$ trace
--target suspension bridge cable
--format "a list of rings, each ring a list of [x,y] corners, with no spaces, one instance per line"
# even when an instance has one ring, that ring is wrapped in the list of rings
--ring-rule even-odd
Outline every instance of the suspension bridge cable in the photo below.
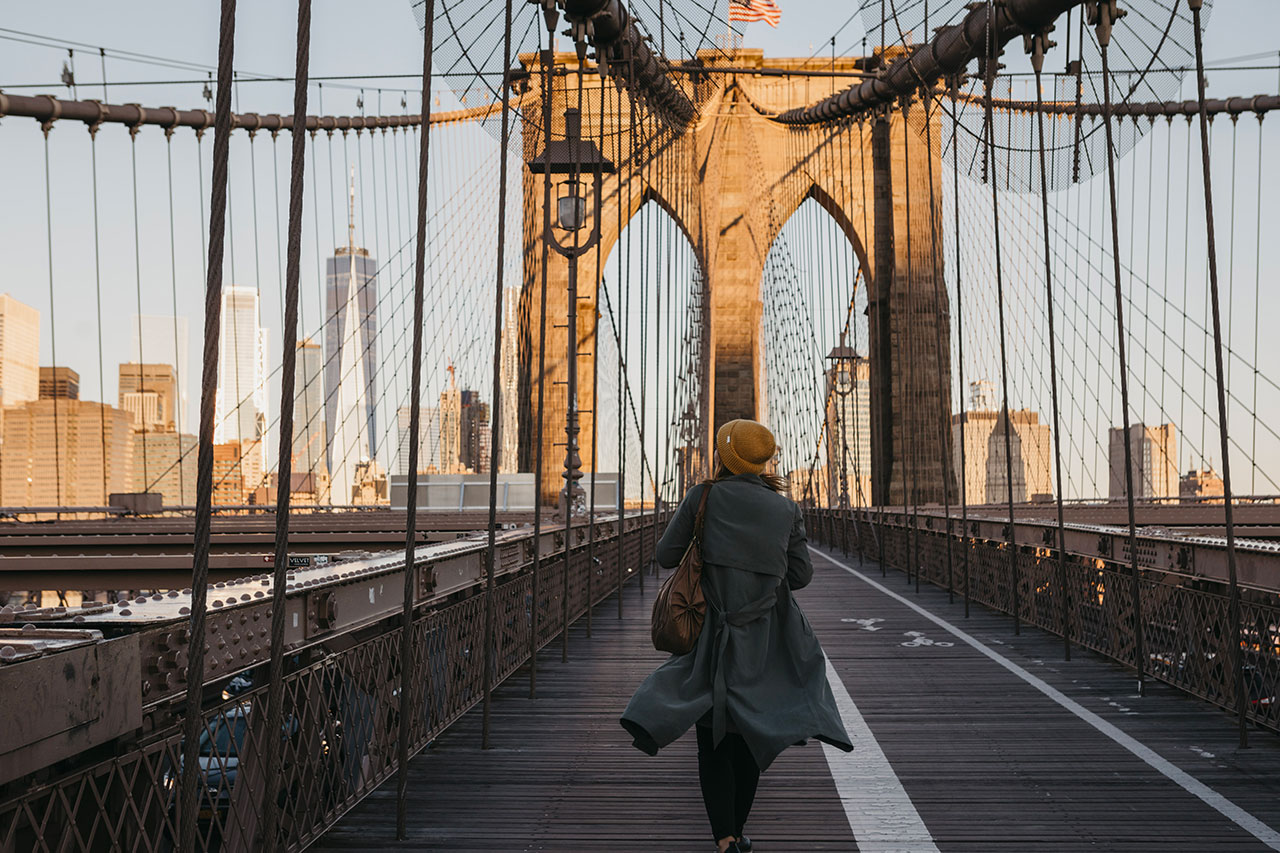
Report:
[[[420,426],[422,349],[430,137],[429,126],[422,131],[418,158],[417,223],[415,245],[413,335],[410,392],[409,454],[406,487],[406,530],[403,601],[399,652],[400,674],[399,721],[397,736],[396,838],[402,840],[406,837],[408,773],[411,732],[411,686],[414,682],[413,625],[414,581],[416,577],[415,538],[417,519],[417,478]],[[424,117],[431,113],[430,101],[435,0],[423,0],[424,6],[422,83]]]
[[[182,751],[180,803],[180,849],[191,850],[195,845],[200,769],[197,752],[203,721],[204,650],[212,503],[213,434],[223,269],[223,244],[227,195],[227,168],[230,132],[232,58],[234,53],[236,0],[222,0],[220,27],[212,186],[211,190],[200,421],[198,470],[191,592],[191,616],[187,646],[195,651],[188,659]]]
[[[285,301],[283,315],[282,365],[277,489],[267,702],[267,732],[278,732],[283,722],[284,703],[283,661],[288,564],[290,508],[292,489],[292,448],[295,396],[295,367],[298,347],[299,287],[306,139],[302,129],[306,112],[310,46],[311,0],[299,0],[296,48],[296,76],[294,98],[294,128],[292,133],[287,256],[285,272]],[[279,806],[274,796],[264,798],[264,836],[267,853],[276,849]],[[279,738],[268,737],[266,779],[276,779],[284,747]],[[413,574],[406,565],[405,576]]]

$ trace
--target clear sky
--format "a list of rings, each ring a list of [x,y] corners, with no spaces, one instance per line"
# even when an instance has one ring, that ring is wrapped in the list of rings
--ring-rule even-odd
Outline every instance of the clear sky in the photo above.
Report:
[[[198,367],[203,254],[197,150],[187,131],[172,148],[175,194],[175,268],[170,270],[167,150],[159,130],[140,132],[137,142],[139,264],[135,265],[133,167],[127,134],[120,128],[105,128],[98,137],[100,263],[95,265],[89,139],[81,125],[56,125],[48,139],[58,360],[81,371],[86,397],[115,400],[115,364],[129,358],[128,320],[141,302],[143,313],[169,313],[174,309],[192,320],[188,376]],[[87,44],[74,50],[78,97],[103,98],[103,70],[95,46],[108,48],[105,72],[110,102],[206,107],[200,82],[141,86],[148,81],[203,79],[216,60],[218,4],[138,1],[127,3],[10,4],[3,23],[4,28]],[[414,90],[421,64],[421,37],[407,0],[355,4],[317,3],[313,15],[311,75],[368,75],[364,80],[333,81],[311,88],[311,113],[358,114],[357,98],[363,97],[364,113],[400,112],[401,90]],[[0,251],[5,258],[0,288],[43,311],[42,362],[52,361],[43,147],[34,121],[10,118],[0,121],[0,146],[8,175],[0,201]],[[282,139],[275,156],[268,141],[258,141],[252,163],[243,144],[233,156],[233,280],[269,280],[271,297],[264,295],[263,323],[271,329],[272,361],[279,361],[279,320],[274,198],[250,199],[249,169],[258,169],[260,184],[275,165],[287,173],[288,148]],[[1274,0],[1218,0],[1205,38],[1208,60],[1270,66],[1270,71],[1210,72],[1210,95],[1276,92],[1279,11]],[[850,2],[780,0],[784,21],[776,31],[760,23],[746,27],[745,43],[771,55],[828,56],[833,32],[839,53],[860,53],[863,23]],[[237,25],[237,69],[245,74],[290,75],[296,12],[290,3],[241,3]],[[23,43],[13,31],[0,44],[0,87],[14,93],[51,92],[67,98],[67,90],[56,83],[67,51]],[[342,154],[329,172],[337,177],[336,205],[329,204],[323,174],[318,226],[310,221],[304,249],[304,334],[318,326],[317,265],[341,232],[342,203]],[[1279,317],[1274,296],[1253,304],[1253,258],[1273,249],[1265,238],[1259,247],[1240,224],[1238,271],[1243,285],[1236,309],[1241,316]],[[292,84],[244,81],[236,87],[239,111],[289,112]],[[1135,155],[1154,159],[1156,183],[1183,182],[1182,175],[1159,176],[1184,163],[1180,156],[1166,161],[1160,136]],[[1216,129],[1217,180],[1231,185],[1229,139]],[[1139,191],[1125,209],[1136,220],[1138,201],[1185,206],[1173,193]],[[135,51],[199,67],[165,67],[129,61],[113,51]],[[1253,173],[1258,137],[1240,136],[1240,174]],[[1276,234],[1277,206],[1269,197],[1263,207],[1264,234]],[[388,232],[381,255],[402,274],[405,260],[394,256],[395,238]],[[1262,174],[1266,197],[1280,189],[1280,166]],[[480,377],[486,370],[481,346],[467,365]],[[1259,415],[1265,422],[1280,423],[1280,400]],[[1006,59],[1012,71],[1026,66],[1015,43]],[[1235,210],[1243,223],[1251,213],[1252,199],[1241,197]],[[1275,149],[1275,131],[1263,136],[1269,163]],[[1264,376],[1280,377],[1274,358],[1261,366]],[[1144,161],[1130,159],[1128,176],[1142,175]],[[1280,446],[1267,464],[1279,476]],[[1027,403],[1041,406],[1041,394],[1027,390]],[[1174,274],[1157,262],[1152,278]],[[98,386],[98,352],[102,353],[104,381]],[[466,169],[465,150],[452,163]],[[1063,216],[1076,208],[1063,198]],[[254,231],[254,210],[265,221]],[[408,110],[416,109],[416,96],[408,95]],[[1187,78],[1182,97],[1193,96]],[[1201,434],[1199,445],[1217,447]],[[207,163],[210,140],[201,152]],[[373,75],[406,75],[374,80]]]

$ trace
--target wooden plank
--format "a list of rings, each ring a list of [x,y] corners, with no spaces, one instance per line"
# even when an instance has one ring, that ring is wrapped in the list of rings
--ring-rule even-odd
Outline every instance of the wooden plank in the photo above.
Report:
[[[847,689],[941,850],[1016,853],[1039,851],[1253,851],[1267,849],[1261,842],[1036,689],[906,606],[819,558],[813,585],[797,595]],[[625,590],[626,617],[618,622],[614,599],[598,607],[592,640],[579,626],[571,634],[570,663],[560,664],[558,647],[540,655],[538,700],[527,700],[527,677],[521,672],[495,693],[492,750],[479,750],[479,711],[467,715],[410,765],[410,839],[396,844],[394,782],[373,793],[315,846],[326,849],[598,851],[605,850],[707,851],[712,847],[697,785],[693,737],[689,735],[654,759],[634,750],[616,720],[635,686],[663,657],[649,648],[647,618],[656,583],[649,582],[643,598],[635,587]],[[1252,750],[1235,750],[1235,726],[1223,713],[1158,683],[1137,698],[1132,674],[1080,649],[1064,663],[1059,639],[1030,628],[1015,637],[1009,618],[974,607],[970,619],[939,590],[926,587],[918,596],[892,571],[885,584],[952,623],[1133,737],[1272,827],[1280,824],[1280,738],[1254,732]],[[761,851],[857,850],[820,748],[789,749],[763,778],[749,830]]]

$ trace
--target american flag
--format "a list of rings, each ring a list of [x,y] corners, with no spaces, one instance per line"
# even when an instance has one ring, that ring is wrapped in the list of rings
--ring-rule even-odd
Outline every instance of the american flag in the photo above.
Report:
[[[729,12],[728,17],[730,21],[741,21],[748,22],[763,21],[775,28],[780,24],[781,12],[774,0],[729,0]]]

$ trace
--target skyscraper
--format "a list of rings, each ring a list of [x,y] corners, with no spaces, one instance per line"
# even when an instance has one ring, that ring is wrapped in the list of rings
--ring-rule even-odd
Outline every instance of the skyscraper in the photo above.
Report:
[[[323,357],[320,345],[308,338],[298,343],[295,370],[294,416],[292,443],[292,468],[295,473],[327,473],[326,431],[324,422]]]
[[[42,366],[39,370],[39,399],[52,398],[78,400],[80,379],[78,372],[71,368],[63,366],[52,367]]]
[[[160,493],[166,506],[193,506],[196,501],[197,463],[198,459],[197,440],[194,435],[170,431],[141,433],[135,429],[133,445],[133,491]]]
[[[199,389],[199,371],[190,372],[188,361],[189,325],[187,317],[181,316],[144,314],[134,315],[132,329],[133,339],[128,355],[129,360],[149,364],[167,364],[173,367],[175,391],[175,398],[173,419],[175,430],[191,432],[196,425],[188,411],[189,388]]]
[[[36,400],[39,394],[39,312],[7,294],[0,294],[0,452],[3,445],[4,407]]]
[[[76,399],[65,394],[45,397],[8,408],[5,419],[3,448],[0,452],[0,504],[11,506],[105,506],[112,492],[134,492],[134,437],[128,414],[104,404]]]
[[[838,507],[846,497],[849,506],[865,506],[871,502],[870,366],[868,358],[858,356],[850,347],[835,347],[828,356],[832,366],[827,369],[826,399],[827,403],[826,424],[828,473],[826,479],[830,492],[826,497],[831,504]]]
[[[255,288],[231,286],[224,289],[222,296],[222,316],[219,346],[217,400],[215,411],[215,443],[240,442],[246,453],[251,443],[263,457],[257,469],[265,468],[265,438],[268,420],[266,378],[267,331],[260,326],[259,297]]]
[[[440,395],[439,415],[440,427],[439,455],[441,473],[452,474],[465,472],[461,459],[462,450],[461,393],[456,387],[454,366],[449,363],[447,370],[449,378],[447,387]]]
[[[1007,468],[1005,458],[1004,429],[1004,414],[994,410],[972,410],[964,412],[964,463],[962,472],[960,432],[962,415],[952,415],[953,463],[958,482],[964,485],[963,499],[969,504],[1004,503],[1009,500]],[[1013,502],[1026,502],[1040,495],[1052,494],[1052,480],[1050,472],[1050,430],[1047,424],[1040,423],[1038,413],[1027,410],[1014,410],[1009,414],[1013,477],[1012,498]],[[971,399],[984,402],[995,402],[994,394],[982,396],[974,394]],[[954,498],[958,503],[962,495],[957,493]]]
[[[519,288],[509,287],[504,289],[504,309],[500,377],[502,399],[500,433],[499,471],[504,472],[514,472],[518,470],[519,430],[518,414],[519,380],[518,342],[520,326],[519,315]]]
[[[354,220],[349,230],[352,242],[348,252],[350,262],[345,274],[330,278],[330,301],[335,302],[334,284],[342,288],[342,300],[334,304],[326,325],[327,376],[326,419],[330,426],[328,450],[332,504],[345,506],[353,501],[352,490],[359,482],[357,467],[371,459],[371,440],[372,410],[369,402],[371,390],[366,381],[366,366],[370,348],[366,342],[366,330],[362,318],[361,296],[369,294],[369,288],[362,287],[356,268],[357,250],[354,246]],[[331,328],[327,325],[337,319],[337,339],[330,355]],[[351,199],[354,205],[354,183]]]
[[[438,407],[422,407],[420,412],[418,466],[418,473],[440,473],[442,469],[440,462],[440,411]],[[398,448],[396,474],[403,476],[409,474],[409,452],[411,436],[411,407],[405,406],[397,409],[398,425]]]
[[[486,473],[490,470],[492,447],[492,440],[489,405],[480,400],[479,392],[471,390],[461,390],[460,395],[460,408],[459,463],[465,472]]]
[[[366,250],[355,245],[355,194],[353,169],[349,200],[348,246],[336,248],[333,256],[326,262],[326,310],[324,326],[325,386],[325,420],[329,468],[336,490],[339,475],[337,469],[351,440],[339,442],[337,432],[340,420],[349,418],[349,413],[339,418],[340,397],[347,413],[357,400],[362,412],[362,424],[344,424],[343,429],[351,436],[360,435],[366,457],[375,455],[377,431],[376,407],[378,398],[377,303],[376,261]],[[358,464],[360,458],[351,458],[350,465]]]
[[[178,432],[176,428],[177,404],[177,373],[171,365],[160,363],[129,363],[118,365],[118,395],[119,409],[127,414],[134,434],[133,451],[133,487],[135,491],[160,493],[166,505],[192,505],[195,501],[197,450],[195,436]]]
[[[118,368],[118,408],[132,414],[134,428],[150,432],[176,429],[177,394],[177,374],[173,367],[166,363],[137,363],[130,362],[120,364]]]
[[[1171,423],[1153,427],[1138,423],[1131,425],[1129,438],[1135,498],[1177,497],[1180,489],[1177,464],[1176,428]],[[1126,498],[1126,485],[1124,471],[1124,428],[1110,428],[1109,433],[1109,498]]]
[[[39,312],[7,294],[0,294],[0,408],[37,399],[39,382]]]

